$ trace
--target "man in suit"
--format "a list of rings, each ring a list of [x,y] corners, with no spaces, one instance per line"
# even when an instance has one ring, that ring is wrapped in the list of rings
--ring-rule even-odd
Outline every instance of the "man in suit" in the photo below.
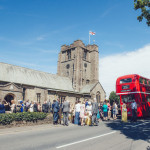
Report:
[[[132,121],[135,122],[137,121],[137,104],[135,100],[134,98],[131,104],[132,112],[132,114],[131,123]]]
[[[63,121],[64,125],[68,126],[68,116],[70,109],[70,105],[69,101],[65,100],[64,101],[62,106],[63,112]]]
[[[98,126],[97,114],[98,112],[98,104],[96,100],[96,98],[94,98],[94,102],[92,104],[92,125],[96,124],[94,125]]]
[[[34,112],[38,112],[38,107],[36,101],[34,101],[33,110]]]
[[[58,116],[59,108],[59,102],[56,100],[54,100],[54,102],[52,106],[53,112],[53,123],[55,126],[58,122],[58,118],[59,114]]]

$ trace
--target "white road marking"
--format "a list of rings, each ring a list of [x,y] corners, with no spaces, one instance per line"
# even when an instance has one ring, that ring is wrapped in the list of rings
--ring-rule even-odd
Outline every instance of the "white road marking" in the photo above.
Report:
[[[146,123],[142,123],[137,125],[133,125],[130,127],[136,127],[142,125],[146,125],[144,124],[150,123],[150,122],[144,122]]]
[[[116,133],[116,131],[112,131],[114,132],[111,132],[97,136],[89,138],[79,141],[67,144],[60,146],[56,147],[57,149],[69,146],[80,143],[84,142],[98,138],[112,134]]]

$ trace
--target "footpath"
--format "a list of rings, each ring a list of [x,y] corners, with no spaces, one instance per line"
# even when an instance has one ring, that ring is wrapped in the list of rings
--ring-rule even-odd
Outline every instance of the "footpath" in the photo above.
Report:
[[[10,128],[6,128],[0,129],[0,135],[11,134],[19,133],[22,132],[26,132],[39,130],[43,130],[53,128],[57,128],[57,127],[61,128],[62,127],[67,127],[62,125],[62,124],[55,125],[51,124],[41,124],[43,125],[38,125],[28,126],[14,127]],[[74,126],[75,125],[70,123],[68,127]]]

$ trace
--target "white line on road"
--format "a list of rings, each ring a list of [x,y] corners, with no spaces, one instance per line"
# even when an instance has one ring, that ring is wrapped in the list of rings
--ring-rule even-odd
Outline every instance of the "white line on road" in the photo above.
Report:
[[[150,123],[150,122],[144,122],[146,123],[142,123],[137,125],[133,125],[130,127],[136,127],[142,125],[146,125],[144,124]]]
[[[97,136],[89,138],[79,141],[67,144],[60,146],[56,147],[57,149],[65,147],[76,144],[84,142],[98,138],[108,135],[115,133],[116,133],[116,131],[112,131],[114,132],[111,132]]]

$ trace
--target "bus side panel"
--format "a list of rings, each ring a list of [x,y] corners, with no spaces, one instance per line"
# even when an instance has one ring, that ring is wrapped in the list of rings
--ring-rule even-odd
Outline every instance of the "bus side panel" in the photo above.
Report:
[[[140,93],[136,94],[135,98],[136,96],[137,108],[137,117],[143,117],[143,105],[141,99],[141,94]]]

